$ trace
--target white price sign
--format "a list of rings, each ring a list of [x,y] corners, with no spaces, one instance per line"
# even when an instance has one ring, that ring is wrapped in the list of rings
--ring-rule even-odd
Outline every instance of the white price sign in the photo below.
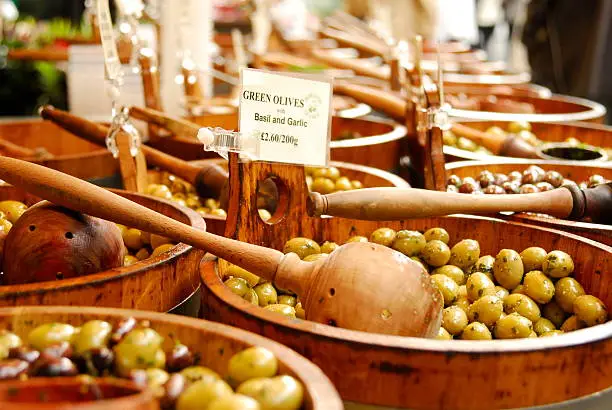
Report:
[[[329,144],[331,132],[331,105],[333,89],[331,77],[299,74],[274,73],[252,69],[242,69],[241,74],[240,117],[239,125],[241,134],[254,133],[259,139],[259,160],[266,161],[317,166],[327,166],[329,159]]]

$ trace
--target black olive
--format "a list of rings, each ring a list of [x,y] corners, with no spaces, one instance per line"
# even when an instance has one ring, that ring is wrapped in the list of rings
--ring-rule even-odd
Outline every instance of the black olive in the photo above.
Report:
[[[164,394],[160,400],[161,407],[164,409],[170,409],[174,408],[176,401],[180,395],[185,389],[186,383],[185,379],[183,375],[179,373],[173,373],[164,385]]]
[[[447,185],[452,185],[458,187],[462,184],[462,181],[460,177],[456,175],[451,175],[447,180]]]
[[[535,193],[539,192],[539,188],[532,184],[525,184],[520,187],[520,193],[522,194],[526,194]]]
[[[194,358],[192,354],[187,346],[181,344],[177,344],[167,356],[166,361],[166,367],[168,372],[178,372],[187,367],[192,366],[194,362]]]
[[[24,346],[14,347],[9,350],[8,359],[17,359],[25,361],[29,363],[33,363],[40,357],[40,352],[34,349],[29,348]]]
[[[0,380],[5,380],[16,379],[21,375],[26,373],[29,368],[29,364],[27,361],[16,359],[8,359],[0,362]]]
[[[136,320],[132,317],[128,317],[130,318],[123,319],[119,322],[115,330],[111,336],[109,344],[112,346],[120,342],[126,334],[133,330],[136,324]]]
[[[113,351],[106,347],[100,347],[89,350],[75,360],[75,362],[81,373],[85,373],[94,376],[98,376],[103,375],[113,368],[114,355]]]
[[[65,357],[57,357],[41,355],[41,357],[35,362],[33,372],[34,376],[47,377],[57,377],[74,376],[78,374],[77,368],[71,360]]]
[[[64,341],[60,343],[54,344],[46,348],[41,352],[41,356],[49,356],[58,358],[63,357],[71,358],[73,354],[73,350],[70,343]]]

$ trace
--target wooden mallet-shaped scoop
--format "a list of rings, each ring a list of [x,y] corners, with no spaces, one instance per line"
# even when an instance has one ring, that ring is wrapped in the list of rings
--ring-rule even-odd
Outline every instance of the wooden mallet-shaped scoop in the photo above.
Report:
[[[143,144],[141,148],[148,163],[170,172],[194,185],[199,195],[204,198],[223,198],[227,190],[228,172],[217,164],[206,164],[196,165],[167,154]],[[104,147],[108,131],[108,127],[87,120],[50,106],[41,107],[40,114],[44,119],[49,120],[77,136],[93,143]]]
[[[54,203],[83,213],[159,235],[203,249],[256,274],[284,289],[294,292],[303,300],[307,319],[348,329],[407,336],[434,337],[439,330],[443,305],[441,295],[421,266],[404,255],[387,247],[371,243],[351,243],[341,246],[327,257],[314,262],[304,262],[295,254],[283,254],[279,251],[218,236],[195,229],[87,182],[39,165],[11,158],[0,157],[0,178]]]
[[[328,215],[332,216],[365,220],[396,220],[440,216],[460,213],[467,214],[489,214],[507,211],[543,213],[563,219],[580,220],[587,218],[596,223],[612,224],[612,183],[606,183],[583,191],[573,184],[549,191],[530,194],[498,195],[474,195],[416,189],[390,188],[373,188],[322,195],[317,193],[310,193],[308,205],[308,213],[313,216]]]

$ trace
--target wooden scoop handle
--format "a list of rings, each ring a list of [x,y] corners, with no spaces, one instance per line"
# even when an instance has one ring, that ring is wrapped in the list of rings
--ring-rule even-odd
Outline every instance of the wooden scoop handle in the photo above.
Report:
[[[182,160],[145,145],[141,145],[141,149],[150,164],[166,170],[186,180],[194,185],[200,196],[218,198],[226,188],[228,179],[228,172],[216,164],[202,164],[198,166]],[[42,117],[51,121],[72,133],[88,141],[101,146],[105,146],[105,139],[108,132],[108,127],[81,118],[64,111],[56,109],[50,106],[45,106],[39,111]]]
[[[198,131],[201,127],[198,125],[186,120],[172,116],[160,111],[153,109],[133,106],[129,108],[129,113],[133,118],[160,126],[170,131],[176,136],[191,138],[196,138]]]
[[[287,258],[279,251],[229,239],[198,230],[85,181],[39,165],[7,157],[0,157],[0,178],[35,195],[59,205],[90,215],[156,234],[206,250],[247,270],[256,272],[267,280],[274,281],[278,269]],[[296,263],[294,256],[289,258],[300,267],[305,262]]]
[[[343,83],[339,82],[334,84],[334,92],[340,94],[348,96],[365,103],[369,105],[377,110],[381,111],[398,120],[404,121],[406,112],[406,103],[402,98],[394,94],[387,92],[378,88],[355,84]]]
[[[568,189],[558,189],[535,194],[497,195],[474,195],[433,191],[418,189],[383,188],[369,188],[360,190],[340,192],[327,195],[311,193],[309,198],[308,209],[310,215],[315,216],[325,215],[366,220],[396,220],[440,216],[460,213],[473,214],[490,214],[506,211],[543,213],[562,218],[566,218],[571,215],[574,208],[575,198]]]
[[[461,136],[469,139],[478,144],[483,146],[491,151],[496,155],[500,155],[521,158],[539,158],[534,147],[529,144],[522,138],[514,134],[502,135],[484,132],[459,123],[453,123],[452,130],[457,136]]]
[[[33,159],[41,155],[39,151],[20,146],[4,139],[0,139],[0,150],[6,155],[12,157],[23,158]]]
[[[320,31],[320,35],[324,37],[336,40],[339,44],[351,47],[360,51],[366,52],[366,53],[379,56],[384,57],[388,54],[389,48],[381,41],[376,41],[370,38],[354,35],[356,34],[349,34],[340,30],[332,28],[325,28]]]
[[[381,67],[373,67],[348,58],[342,58],[335,56],[324,50],[314,48],[310,50],[310,55],[317,60],[330,66],[343,69],[351,70],[357,74],[382,80],[389,81],[390,77],[390,71],[387,66]]]

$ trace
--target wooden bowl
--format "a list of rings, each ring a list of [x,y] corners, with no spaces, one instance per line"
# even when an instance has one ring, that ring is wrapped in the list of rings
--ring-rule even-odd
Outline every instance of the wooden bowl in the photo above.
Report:
[[[364,165],[389,171],[397,169],[402,155],[403,139],[406,135],[406,128],[394,122],[370,118],[345,118],[334,116],[332,124],[331,160],[347,162]],[[219,158],[216,153],[204,151],[201,144],[195,139],[179,137],[161,139],[151,145],[165,152],[186,160],[191,160],[211,158]],[[238,126],[238,114],[226,114],[224,115],[210,115],[199,117],[189,117],[188,119],[202,126],[220,127],[229,130],[236,130]],[[357,132],[363,137],[347,140],[336,140],[343,132]]]
[[[612,148],[612,126],[588,123],[534,122],[531,123],[532,131],[539,139],[545,142],[562,142],[569,138],[574,138],[586,144],[598,147],[607,148]],[[466,160],[512,160],[512,158],[506,157],[494,156],[472,152],[449,146],[444,146],[445,157],[447,161]],[[510,121],[457,121],[463,124],[483,131],[493,126],[497,126],[505,130],[507,129]]]
[[[55,304],[118,307],[157,311],[167,311],[176,307],[191,297],[199,289],[198,270],[197,265],[205,252],[184,244],[178,244],[170,251],[153,258],[146,259],[127,267],[118,268],[81,277],[54,281],[33,283],[21,285],[0,286],[0,306],[51,305]],[[131,200],[199,229],[206,230],[206,225],[200,216],[191,210],[161,199],[120,190],[112,191]],[[2,185],[0,189],[0,200],[19,200],[29,205],[36,203],[38,199],[10,185]]]
[[[32,119],[17,121],[0,121],[0,138],[24,147],[33,149],[42,147],[55,156],[54,158],[40,161],[32,161],[48,167],[55,169],[82,179],[93,180],[104,178],[115,174],[119,171],[118,163],[107,150],[83,140],[66,131],[49,121]]]
[[[225,264],[220,264],[211,256],[207,256],[201,263],[202,295],[202,317],[253,331],[280,342],[302,354],[319,366],[332,381],[345,401],[416,410],[439,410],[451,408],[458,410],[486,410],[514,408],[561,402],[608,388],[612,383],[612,322],[553,338],[485,341],[442,341],[359,332],[287,317],[267,311],[251,304],[231,292],[220,280]],[[241,164],[241,177],[246,180],[240,188],[240,209],[236,210],[236,227],[227,235],[280,249],[289,238],[300,236],[312,238],[317,241],[329,240],[342,243],[351,235],[368,235],[376,229],[385,226],[395,229],[423,230],[437,226],[447,228],[453,244],[466,237],[480,241],[481,255],[494,254],[505,247],[520,251],[530,246],[541,246],[548,250],[557,249],[567,252],[574,258],[577,278],[588,292],[600,297],[608,306],[612,306],[612,248],[569,233],[491,218],[459,216],[398,221],[376,222],[337,218],[311,218],[305,215],[305,195],[299,175],[288,175],[277,168],[273,170],[293,194],[289,198],[293,205],[284,218],[275,224],[267,224],[260,221],[249,208],[248,190],[244,185],[253,183],[249,176],[259,172]],[[355,309],[367,301],[355,301]]]
[[[497,161],[476,162],[472,161],[458,161],[446,165],[447,175],[454,174],[462,178],[469,176],[476,177],[482,170],[488,170],[494,173],[508,173],[515,170],[522,171],[531,165],[537,165],[546,171],[553,170],[560,172],[563,176],[573,180],[578,183],[587,180],[591,175],[598,174],[609,180],[612,180],[612,166],[598,166],[590,164],[578,164],[561,161],[527,160],[519,160],[509,161],[501,160]],[[563,220],[544,215],[523,213],[518,213],[506,217],[509,219],[535,225],[553,228],[572,233],[612,246],[612,226],[599,224]]]
[[[516,85],[529,83],[531,76],[529,73],[518,73],[506,72],[499,74],[476,74],[454,73],[444,73],[443,76],[445,84],[447,83],[462,84],[477,84],[481,85],[485,84],[494,85]]]
[[[600,104],[586,99],[556,94],[544,98],[526,95],[524,96],[501,95],[500,98],[513,101],[532,104],[535,108],[536,114],[525,114],[507,113],[483,111],[476,111],[461,109],[451,109],[451,116],[459,119],[476,120],[482,121],[486,120],[493,121],[516,121],[539,122],[560,122],[585,121],[599,123],[603,123],[606,113],[606,108]],[[473,93],[469,93],[467,97],[474,96],[481,96],[487,94]]]
[[[230,358],[236,353],[252,346],[259,346],[267,348],[277,357],[279,364],[279,374],[287,374],[296,378],[304,385],[304,410],[341,410],[342,406],[339,396],[327,377],[315,365],[286,347],[258,335],[221,324],[173,315],[132,310],[84,307],[47,306],[43,307],[0,308],[0,329],[9,327],[19,335],[23,335],[39,325],[52,322],[64,322],[76,325],[95,319],[108,321],[113,323],[130,316],[138,320],[148,320],[153,328],[165,339],[165,343],[170,343],[174,340],[179,340],[190,348],[193,353],[203,358],[202,363],[224,377],[227,373],[227,365]],[[150,407],[114,407],[109,403],[105,403],[104,409],[138,409]],[[138,396],[124,399],[130,404],[135,404]],[[90,410],[89,407],[74,406],[71,410]]]

